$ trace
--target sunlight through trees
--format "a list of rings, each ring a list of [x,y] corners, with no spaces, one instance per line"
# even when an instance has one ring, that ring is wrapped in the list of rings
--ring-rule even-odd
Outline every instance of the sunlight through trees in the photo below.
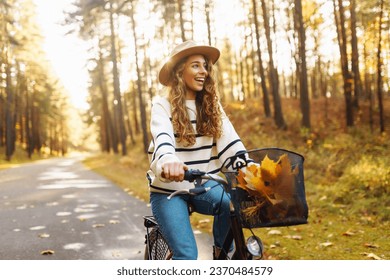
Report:
[[[251,102],[258,102],[262,104],[258,115],[272,118],[278,128],[288,129],[288,122],[282,105],[292,99],[299,99],[302,129],[313,129],[312,117],[311,102],[315,99],[323,99],[331,106],[332,100],[345,99],[345,118],[340,120],[340,126],[354,127],[358,116],[360,102],[369,102],[370,119],[365,121],[374,129],[385,130],[384,117],[376,117],[377,112],[383,115],[383,99],[389,98],[390,49],[389,32],[389,6],[386,1],[376,0],[364,1],[318,0],[314,1],[294,0],[183,0],[179,1],[101,0],[73,0],[64,12],[63,27],[83,40],[89,48],[87,66],[89,71],[88,92],[89,107],[84,117],[87,124],[96,130],[101,151],[127,154],[127,148],[141,139],[145,152],[149,143],[148,122],[151,99],[163,89],[156,80],[159,66],[175,44],[187,39],[193,39],[205,44],[211,44],[221,49],[222,55],[217,65],[221,98],[223,102],[240,102],[245,106],[250,106]],[[42,49],[42,34],[37,25],[33,0],[5,0],[0,2],[1,47],[0,52],[0,147],[4,147],[6,158],[10,160],[16,145],[22,146],[29,154],[46,148],[52,153],[65,153],[70,145],[67,121],[67,109],[70,105],[65,90],[54,75]]]

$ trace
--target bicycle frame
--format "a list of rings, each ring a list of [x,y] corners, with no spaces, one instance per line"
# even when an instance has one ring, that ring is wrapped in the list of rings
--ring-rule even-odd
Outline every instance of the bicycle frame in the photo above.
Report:
[[[249,253],[246,247],[245,239],[242,228],[239,218],[236,214],[233,206],[231,202],[230,217],[231,225],[226,237],[221,251],[219,256],[213,256],[218,260],[223,260],[227,259],[227,252],[229,252],[230,247],[233,241],[235,246],[235,251],[231,259],[240,259],[238,260],[252,259],[253,256]]]

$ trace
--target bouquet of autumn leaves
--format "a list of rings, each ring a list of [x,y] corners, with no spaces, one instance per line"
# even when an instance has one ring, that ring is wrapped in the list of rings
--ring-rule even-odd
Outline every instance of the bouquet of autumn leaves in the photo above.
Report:
[[[293,169],[287,154],[282,154],[276,162],[267,156],[265,156],[260,164],[252,164],[247,166],[245,170],[239,170],[237,177],[238,187],[244,189],[251,197],[254,202],[251,206],[244,208],[242,212],[247,218],[259,214],[259,211],[269,220],[281,219],[286,216],[291,209],[296,204],[295,197],[295,182],[296,182],[295,178],[299,171],[297,166]]]

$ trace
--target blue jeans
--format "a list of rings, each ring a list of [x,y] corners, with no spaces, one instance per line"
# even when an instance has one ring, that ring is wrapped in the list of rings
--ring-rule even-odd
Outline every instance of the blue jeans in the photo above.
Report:
[[[213,229],[214,245],[221,248],[230,226],[230,198],[219,183],[209,180],[203,186],[213,187],[207,192],[196,196],[188,195],[181,195],[175,196],[168,201],[166,194],[157,193],[151,192],[150,199],[152,212],[160,226],[162,233],[173,252],[173,259],[178,260],[196,260],[198,256],[197,246],[190,222],[188,210],[188,202],[193,206],[194,211],[202,214],[214,216]]]

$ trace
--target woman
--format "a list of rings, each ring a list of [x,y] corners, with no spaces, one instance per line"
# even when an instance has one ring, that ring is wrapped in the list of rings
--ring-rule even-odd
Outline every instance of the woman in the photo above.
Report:
[[[210,46],[199,45],[193,41],[187,41],[175,47],[159,73],[159,82],[167,87],[167,96],[158,98],[153,101],[151,116],[151,132],[153,139],[149,149],[150,165],[148,176],[151,194],[150,199],[152,211],[160,226],[163,234],[173,252],[173,259],[198,259],[197,247],[190,223],[187,205],[191,203],[195,212],[214,216],[213,229],[215,255],[222,246],[229,227],[229,199],[222,186],[214,181],[208,181],[203,184],[213,187],[207,192],[198,196],[180,195],[168,200],[167,196],[175,190],[192,188],[193,184],[183,180],[185,170],[189,168],[215,173],[219,172],[222,164],[227,158],[245,150],[245,148],[219,103],[214,66],[219,57],[220,53],[218,49]]]

